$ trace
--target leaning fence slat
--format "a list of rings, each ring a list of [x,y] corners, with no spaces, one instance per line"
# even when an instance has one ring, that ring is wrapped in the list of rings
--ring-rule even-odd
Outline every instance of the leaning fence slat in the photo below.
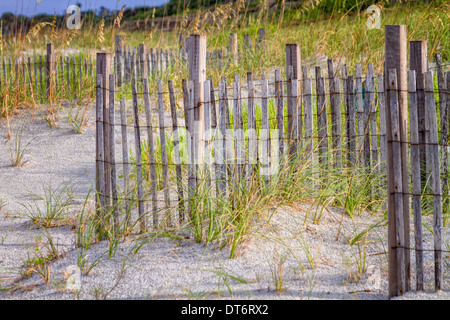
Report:
[[[60,88],[59,78],[58,73],[58,62],[56,58],[55,57],[55,62],[54,73],[55,71],[54,77],[55,83],[54,85],[56,89]],[[28,67],[30,83],[32,83],[31,72],[31,65],[30,56],[28,59]],[[61,86],[62,88],[62,85]]]
[[[64,92],[65,92],[65,88],[66,86],[64,84],[64,64],[63,57],[61,54],[59,61],[60,74],[59,81],[61,85],[61,91]]]
[[[217,133],[215,151],[215,156],[216,164],[218,164],[218,172],[216,172],[216,179],[218,187],[219,194],[224,198],[226,194],[226,175],[225,152],[226,123],[226,108],[228,108],[228,102],[225,89],[226,89],[226,82],[220,80],[219,85],[219,130]]]
[[[8,76],[10,86],[13,81],[13,66],[11,58],[8,58],[8,67],[9,65],[8,70],[9,68],[8,72]]]
[[[298,92],[292,92],[292,82],[294,78],[294,71],[292,65],[289,65],[287,68],[286,83],[287,81],[287,94],[288,98],[287,103],[287,137],[289,154],[289,158],[292,160],[296,157],[298,150],[298,123],[297,100]]]
[[[371,104],[369,92],[369,88],[370,78],[372,78],[370,72],[366,75],[364,88],[363,109],[363,122],[364,120],[363,126],[364,128],[363,147],[364,150],[362,154],[364,165],[369,173],[371,169],[371,156],[370,133],[370,128]]]
[[[233,88],[234,102],[234,128],[235,144],[236,156],[235,160],[236,166],[236,185],[238,186],[244,174],[245,160],[245,147],[243,127],[242,108],[241,103],[241,99],[240,80],[238,75],[236,75],[234,84]]]
[[[14,71],[15,69],[14,74],[15,74],[14,81],[17,84],[18,83],[20,79],[19,68],[19,59],[18,56],[15,60],[15,66]],[[41,57],[42,59],[42,56]]]
[[[358,141],[357,145],[358,159],[359,164],[363,167],[366,165],[364,161],[365,160],[364,153],[364,147],[365,147],[364,143],[365,129],[363,100],[362,95],[362,72],[360,64],[356,64],[355,68],[356,94],[357,111],[358,133]]]
[[[270,169],[270,134],[268,100],[268,80],[262,80],[261,83],[262,96],[261,103],[262,123],[262,127],[261,134],[262,132],[261,143],[261,154],[262,174],[264,178],[266,185],[269,183]]]
[[[93,78],[94,70],[93,66],[92,57],[89,58],[90,63],[90,67],[89,69],[91,78]]]
[[[214,150],[215,155],[218,149],[220,144],[218,134],[218,120],[217,118],[220,110],[216,108],[215,90],[214,88],[212,79],[209,79],[210,85],[209,84],[210,89],[210,93],[209,97],[210,101],[210,107],[211,125],[212,141],[212,147]],[[213,159],[214,175],[214,179],[218,180],[217,179],[217,175],[220,169],[218,164],[216,160],[216,155]],[[219,194],[218,186],[216,182],[216,194]],[[213,180],[212,172],[211,177]]]
[[[448,189],[448,178],[447,174],[448,156],[447,148],[446,147],[448,139],[448,113],[449,111],[446,106],[445,84],[445,80],[444,73],[442,66],[442,58],[440,53],[437,53],[436,56],[437,76],[438,80],[439,102],[440,118],[440,128],[441,136],[440,134],[441,154],[441,174],[442,188],[445,195]]]
[[[139,114],[138,101],[136,87],[136,80],[133,76],[131,86],[132,90],[133,104],[134,126],[135,139],[136,165],[137,192],[138,205],[138,209],[140,224],[140,231],[144,233],[146,226],[144,212],[143,183],[142,164],[142,160],[141,151],[142,153],[140,135]]]
[[[115,154],[115,137],[114,133],[115,129],[115,114],[114,110],[115,100],[115,75],[111,74],[109,78],[109,104],[110,102],[109,111],[109,127],[110,131],[109,138],[110,149],[109,147],[110,154],[110,158],[111,166],[110,164],[111,174],[111,182],[112,202],[114,225],[116,231],[119,225],[118,208],[118,204],[117,183],[116,179],[117,175],[116,173]],[[81,74],[81,67],[80,72]]]
[[[6,85],[7,81],[7,80],[6,73],[7,75],[6,69],[6,65],[7,67],[5,60],[6,60],[3,56],[2,62],[3,78],[4,85]],[[34,57],[35,59],[36,61],[36,57]],[[36,62],[35,65],[36,67]]]
[[[143,79],[144,100],[144,104],[146,120],[147,127],[148,143],[148,151],[149,169],[151,185],[152,216],[153,218],[153,226],[155,229],[158,228],[158,222],[157,209],[158,211],[157,202],[157,178],[155,164],[156,166],[155,155],[155,147],[153,133],[152,117],[151,112],[150,104],[149,87],[148,78]]]
[[[173,135],[174,151],[174,156],[176,172],[176,177],[178,198],[179,218],[179,222],[182,223],[185,218],[184,199],[182,181],[182,172],[180,152],[178,122],[176,110],[176,102],[172,79],[168,81],[169,94],[172,122]]]
[[[342,67],[342,79],[341,77],[342,83],[342,102],[344,105],[344,107],[346,103],[347,87],[347,81],[348,75],[347,66],[345,63]],[[344,112],[347,117],[347,109],[345,106]]]
[[[222,81],[225,84],[224,89],[224,94],[226,98],[224,113],[226,126],[226,130],[224,134],[225,148],[225,164],[227,172],[227,176],[229,180],[233,176],[234,156],[233,152],[234,148],[234,139],[232,135],[235,133],[231,130],[230,113],[229,106],[227,82],[226,77],[222,75]]]
[[[88,65],[87,58],[84,58],[84,76],[86,80],[88,76]],[[89,84],[89,82],[85,80],[87,84],[88,82]]]
[[[445,119],[446,113],[447,113],[445,109],[446,104],[445,89],[445,82],[444,73],[442,65],[442,57],[440,53],[436,53],[436,67],[438,83],[439,101],[439,107],[441,118],[441,119]],[[443,125],[447,122],[441,120],[441,133],[444,133],[444,130],[442,130]],[[446,136],[446,131],[445,134]]]
[[[316,67],[316,80],[317,102],[317,114],[318,134],[319,156],[319,164],[325,168],[327,167],[328,157],[328,144],[327,121],[327,113],[325,92],[324,83],[324,79],[321,75],[321,71],[320,67]]]
[[[147,61],[146,59],[147,76],[151,76],[151,60],[149,51],[147,49],[146,56]]]
[[[34,56],[34,74],[35,90],[35,94],[37,97],[39,93],[38,90],[38,81],[37,64],[37,58],[38,57]],[[6,84],[6,79],[5,82]]]
[[[104,168],[104,153],[103,155],[104,148],[103,121],[104,123],[103,106],[102,81],[102,76],[98,74],[96,82],[96,150],[96,213],[97,217],[101,223],[99,225],[96,232],[99,232],[103,225],[104,211],[106,206],[105,191]]]
[[[73,88],[72,88],[74,95],[75,96],[76,96],[77,90],[77,77],[76,62],[75,57],[72,57],[72,73],[73,79],[71,79],[72,81]]]
[[[204,120],[204,154],[203,169],[205,192],[206,192],[211,194],[212,190],[211,188],[212,184],[212,174],[211,159],[212,155],[211,151],[211,126],[210,97],[211,92],[210,87],[210,82],[211,81],[207,80],[202,83],[203,87],[203,95],[204,106],[203,110]],[[212,215],[211,214],[211,198],[213,197],[208,197],[207,201],[206,210],[208,216]],[[212,216],[210,219],[210,226],[207,231],[212,232],[212,226],[214,222],[214,218]],[[209,234],[207,238],[209,239]]]
[[[411,173],[412,191],[413,195],[412,200],[412,204],[414,215],[414,228],[415,248],[416,270],[416,291],[424,290],[423,257],[422,219],[421,200],[420,162],[419,153],[420,153],[419,144],[418,120],[416,87],[416,75],[414,69],[408,72],[409,107],[410,123],[410,146],[411,160]]]
[[[203,82],[204,90],[204,122],[204,151],[205,149],[204,157],[204,175],[206,190],[210,190],[212,177],[211,174],[211,123],[210,100],[211,102],[210,96],[211,92],[210,87],[210,82],[211,81],[207,80]],[[208,199],[208,213],[210,210],[210,202]]]
[[[67,88],[69,95],[70,97],[71,95],[71,88],[70,73],[71,75],[70,66],[70,59],[68,56],[66,59],[66,64],[67,78],[66,76],[67,82]]]
[[[425,81],[425,99],[426,121],[426,128],[429,133],[428,139],[426,142],[429,150],[431,175],[431,184],[433,196],[433,224],[434,246],[435,276],[435,291],[440,290],[442,286],[442,241],[441,237],[442,221],[442,202],[440,178],[439,155],[439,151],[437,125],[437,121],[433,83],[433,75],[430,71],[424,73]]]
[[[305,149],[309,154],[308,158],[312,158],[311,157],[313,150],[313,132],[314,128],[313,119],[312,93],[312,84],[311,79],[306,77],[305,79],[304,77],[303,90],[304,107],[305,121],[304,119],[305,125],[305,141],[306,139]]]
[[[164,194],[164,199],[166,208],[167,220],[168,225],[172,224],[169,208],[170,208],[169,184],[168,177],[168,160],[166,144],[166,138],[164,118],[163,86],[162,81],[160,78],[157,82],[158,98],[158,111],[159,117],[160,139],[161,156],[162,168],[163,188]]]
[[[447,179],[448,171],[448,154],[449,150],[448,146],[449,136],[447,135],[447,139],[443,141],[441,139],[442,149],[442,153],[444,154],[442,164],[442,176],[446,177],[443,183],[443,194],[447,196],[449,192],[448,177]],[[445,120],[446,124],[446,131],[450,129],[449,127],[450,113],[450,71],[445,73],[446,85],[446,106],[444,107],[447,111]],[[446,211],[446,214],[448,214],[449,204],[448,206],[449,200],[445,198],[445,203],[444,207]]]
[[[342,168],[342,155],[341,132],[341,117],[340,100],[340,96],[339,77],[334,77],[329,79],[330,83],[330,103],[331,111],[332,133],[332,145],[334,157],[334,165],[336,169],[341,170]]]
[[[369,116],[370,120],[370,135],[371,135],[370,139],[371,143],[370,147],[371,153],[371,167],[377,166],[377,172],[379,168],[378,164],[379,162],[378,155],[378,149],[377,126],[377,117],[376,113],[375,92],[374,73],[373,64],[369,62],[368,69],[368,73],[366,83],[366,93],[370,108],[370,112]]]
[[[124,210],[126,218],[125,224],[125,228],[127,228],[129,223],[130,215],[130,210],[129,177],[130,171],[129,167],[128,146],[127,131],[126,108],[125,97],[120,102],[121,129],[122,145],[123,172],[123,180],[124,184],[123,193],[125,200],[124,206]]]
[[[26,93],[26,65],[24,60],[22,60],[22,81],[24,92]]]
[[[257,147],[256,124],[255,112],[254,95],[254,85],[252,77],[252,73],[247,73],[248,93],[248,152],[249,156],[248,157],[248,162],[247,175],[249,182],[256,167],[255,166],[257,163]]]
[[[276,103],[277,111],[276,113],[277,123],[279,150],[279,154],[280,168],[283,164],[284,150],[284,116],[283,93],[283,89],[282,82],[280,78],[280,70],[275,70],[275,85]]]
[[[41,54],[39,61],[39,75],[40,73],[39,80],[39,86],[41,97],[41,101],[43,101],[44,97],[44,93],[43,82],[44,84],[43,77],[43,70],[42,72],[43,66],[43,57]]]
[[[347,119],[346,122],[347,146],[347,160],[349,166],[355,166],[357,157],[356,156],[356,132],[355,109],[354,79],[354,76],[348,76],[346,82],[346,110]]]
[[[379,125],[380,147],[380,172],[385,172],[386,165],[387,159],[387,151],[386,128],[386,97],[384,85],[384,79],[382,75],[377,75],[377,94],[378,98],[379,120]]]
[[[78,60],[79,62],[78,69],[79,67],[79,76],[78,74],[79,80],[79,88],[80,96],[81,96],[83,85],[83,75],[82,68],[83,64],[82,62],[82,58],[80,55]]]
[[[188,125],[189,131],[188,139],[187,137],[188,145],[187,149],[188,151],[188,193],[189,215],[191,217],[193,213],[194,207],[194,195],[196,191],[197,181],[197,171],[196,173],[197,165],[196,167],[197,162],[195,158],[195,148],[193,131],[194,130],[194,108],[195,110],[194,101],[194,82],[189,80],[188,93],[188,103],[186,107],[186,118]]]
[[[215,130],[217,126],[216,104],[215,95],[215,91],[212,79],[209,79],[210,85],[209,84],[210,90],[210,106],[211,122],[211,126],[213,130]]]

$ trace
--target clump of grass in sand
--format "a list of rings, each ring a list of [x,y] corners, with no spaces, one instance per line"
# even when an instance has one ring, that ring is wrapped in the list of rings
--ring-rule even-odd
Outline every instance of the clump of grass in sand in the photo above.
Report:
[[[33,202],[21,205],[25,208],[24,215],[30,219],[35,224],[47,228],[55,227],[63,225],[70,224],[71,220],[69,216],[69,207],[73,201],[73,192],[69,183],[63,183],[63,184],[54,188],[52,186],[44,187],[44,194],[43,196],[36,194],[29,194]]]
[[[23,142],[23,127],[21,127],[21,129],[16,132],[15,137],[13,142],[10,146],[10,157],[11,165],[14,167],[19,166],[23,166],[26,162],[23,161],[23,158],[26,152],[27,148],[30,144],[32,140],[25,144]]]

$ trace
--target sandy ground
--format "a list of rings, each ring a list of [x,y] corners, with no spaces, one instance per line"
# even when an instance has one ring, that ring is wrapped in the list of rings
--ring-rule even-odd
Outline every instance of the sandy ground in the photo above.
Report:
[[[77,233],[75,220],[64,226],[45,229],[34,226],[26,215],[26,206],[34,203],[30,194],[42,195],[49,186],[57,187],[69,181],[75,197],[71,204],[71,216],[79,214],[86,194],[93,186],[95,171],[95,134],[94,109],[90,107],[87,114],[88,122],[83,134],[75,133],[63,111],[56,127],[51,129],[40,113],[27,111],[11,119],[11,139],[4,139],[8,133],[6,119],[0,119],[0,178],[0,289],[0,298],[5,299],[217,299],[361,299],[379,300],[387,299],[387,224],[381,224],[369,232],[364,243],[349,245],[347,241],[381,219],[381,214],[365,214],[352,220],[337,208],[326,208],[319,223],[311,222],[316,208],[308,204],[278,208],[269,219],[263,219],[256,224],[249,239],[240,247],[238,257],[229,259],[229,248],[220,249],[197,243],[185,232],[180,233],[180,240],[166,237],[130,238],[120,243],[115,255],[108,257],[110,245],[106,240],[95,244],[85,253],[75,246]],[[449,254],[445,251],[443,291],[434,292],[434,280],[433,253],[426,251],[425,256],[425,271],[426,291],[421,293],[412,290],[398,299],[450,299]],[[26,277],[26,261],[47,254],[50,237],[61,257],[49,262],[48,282],[39,270]],[[22,143],[28,143],[24,158],[25,164],[20,167],[11,167],[10,152],[16,133],[23,127]],[[85,268],[77,279],[76,267],[83,253],[85,257]],[[432,235],[425,229],[425,248],[433,248]],[[449,232],[447,227],[443,232],[444,249],[449,250]],[[77,289],[66,288],[68,280],[79,280]],[[412,255],[412,285],[414,289],[414,256]],[[129,142],[135,139],[130,132]],[[423,222],[431,224],[427,216]],[[71,270],[75,270],[75,276],[71,276]],[[119,134],[115,137],[120,144]],[[358,273],[358,267],[365,270]],[[338,229],[341,233],[337,240]]]

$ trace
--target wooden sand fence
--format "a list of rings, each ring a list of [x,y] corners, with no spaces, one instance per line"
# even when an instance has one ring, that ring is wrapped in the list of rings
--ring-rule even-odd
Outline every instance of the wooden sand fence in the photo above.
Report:
[[[53,86],[70,91],[75,80],[95,82],[96,104],[96,187],[97,215],[106,225],[110,216],[114,226],[125,222],[131,224],[136,213],[140,233],[191,222],[193,213],[199,210],[208,212],[218,202],[196,203],[196,198],[201,191],[207,190],[210,199],[227,199],[238,185],[250,186],[256,182],[267,187],[285,168],[297,173],[301,165],[319,169],[310,174],[325,179],[330,172],[344,173],[357,169],[376,177],[369,193],[373,199],[387,199],[388,220],[389,298],[411,290],[411,279],[414,275],[417,290],[424,290],[423,253],[428,250],[434,251],[435,290],[442,288],[442,218],[448,216],[448,140],[450,100],[450,72],[445,72],[440,55],[436,55],[436,68],[428,68],[426,41],[411,41],[408,71],[406,26],[386,26],[385,70],[383,74],[375,74],[372,63],[365,66],[356,64],[352,76],[346,67],[328,60],[326,73],[321,67],[302,66],[300,44],[286,44],[285,79],[277,69],[270,76],[248,73],[244,80],[237,75],[231,80],[224,77],[217,83],[206,77],[207,57],[206,36],[193,35],[185,41],[180,52],[148,50],[145,45],[132,49],[121,45],[121,38],[116,38],[116,54],[98,53],[95,61],[54,59],[53,46],[49,45],[47,58],[32,59],[16,64],[3,59],[3,88],[20,76],[28,85],[25,89],[42,96]],[[189,67],[189,78],[182,81],[180,91],[176,91],[174,82],[157,80],[155,88],[150,87],[149,76],[158,77],[165,68],[176,67],[175,61],[184,61]],[[429,249],[423,248],[422,217],[424,208],[432,211],[434,246]],[[236,35],[231,34],[227,57],[235,60]],[[414,243],[410,243],[409,210],[413,211]],[[411,275],[411,257],[413,251],[415,259],[415,274]],[[127,104],[126,96],[131,96],[131,105]],[[439,86],[434,86],[435,76]],[[319,183],[316,188],[325,187]]]

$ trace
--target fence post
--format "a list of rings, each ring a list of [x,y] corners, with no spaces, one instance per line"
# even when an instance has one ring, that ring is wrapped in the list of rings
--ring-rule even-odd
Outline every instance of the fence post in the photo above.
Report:
[[[203,163],[204,147],[202,143],[204,139],[204,108],[203,104],[204,94],[204,88],[203,84],[206,79],[206,35],[192,35],[189,39],[189,82],[193,81],[193,95],[194,117],[193,121],[194,125],[194,128],[189,128],[190,132],[194,139],[194,145],[192,146],[194,149],[194,163]]]
[[[434,247],[435,275],[435,291],[440,290],[442,285],[442,241],[441,237],[442,221],[442,203],[439,158],[438,132],[437,127],[437,120],[433,82],[433,75],[431,71],[424,72],[425,88],[425,98],[426,130],[430,133],[428,138],[426,141],[429,151],[427,154],[430,158],[431,184],[431,189],[433,196],[433,225]]]
[[[239,183],[242,179],[244,175],[245,157],[245,144],[243,126],[243,121],[241,101],[241,93],[240,80],[239,75],[235,74],[235,80],[233,85],[234,107],[234,140],[236,156],[235,158],[236,168],[235,166],[236,178],[236,186],[239,187]]]
[[[406,45],[407,34],[406,25],[385,25],[385,88],[390,88],[389,69],[397,69],[397,91],[388,91],[386,99],[387,103],[386,108],[386,124],[388,145],[387,152],[388,194],[388,238],[389,276],[389,297],[397,296],[403,293],[398,283],[397,271],[401,268],[405,268],[405,291],[410,290],[410,266],[409,249],[410,245],[409,236],[409,197],[406,192],[403,196],[403,204],[401,208],[403,212],[398,212],[399,208],[396,204],[394,176],[393,168],[400,160],[393,153],[392,143],[391,108],[390,104],[392,100],[390,96],[394,94],[398,96],[399,116],[399,140],[401,143],[401,154],[400,152],[402,184],[407,191],[408,181],[408,172],[407,117],[408,113],[407,104],[407,50]],[[397,264],[397,232],[404,235],[403,243],[405,247],[404,254],[404,265]],[[399,219],[402,214],[404,230],[397,230],[396,220]]]
[[[123,194],[125,198],[124,208],[126,219],[125,226],[127,229],[128,225],[130,216],[129,181],[129,174],[130,170],[129,167],[128,146],[127,131],[126,110],[125,97],[120,102],[121,131],[122,143],[123,180],[124,183]]]
[[[347,143],[347,166],[355,166],[357,162],[356,151],[356,137],[355,106],[354,83],[354,76],[348,76],[346,82],[346,94],[345,98],[347,119],[346,123]]]
[[[248,181],[250,181],[253,174],[256,169],[258,149],[257,145],[256,124],[255,112],[254,91],[254,85],[251,71],[247,73],[248,95],[248,155],[249,153],[248,160],[248,166],[247,171]]]
[[[328,168],[328,136],[327,115],[327,111],[324,80],[321,74],[321,68],[318,66],[316,66],[316,73],[317,107],[317,118],[318,136],[319,160],[320,170]],[[323,176],[323,173],[320,175]]]
[[[342,154],[341,131],[341,117],[339,83],[339,77],[333,77],[329,78],[330,84],[330,103],[332,131],[332,142],[334,158],[334,167],[340,171],[341,171],[342,167]]]
[[[280,70],[275,70],[275,85],[276,107],[277,129],[278,129],[279,151],[279,155],[280,167],[281,169],[283,164],[284,158],[283,160],[284,154],[284,117],[283,94],[283,89],[282,82],[280,78]]]
[[[425,121],[426,116],[425,112],[424,73],[428,71],[427,45],[427,41],[410,41],[410,70],[416,71],[416,83],[417,101],[418,123],[420,151],[420,161],[421,183],[422,190],[425,187],[427,179],[427,155],[425,142],[426,138]]]
[[[440,53],[436,53],[436,62],[437,70],[438,84],[440,112],[440,126],[441,134],[440,138],[441,152],[441,176],[443,193],[446,194],[448,193],[448,152],[446,147],[448,139],[448,120],[449,114],[448,110],[446,106],[446,98],[447,98],[445,93],[446,85],[443,67],[442,66],[442,58]],[[448,203],[448,200],[444,198],[446,203]],[[444,209],[449,206],[444,205]]]
[[[219,91],[219,101],[218,124],[218,129],[216,142],[215,147],[215,160],[217,165],[216,178],[219,194],[220,196],[225,197],[226,195],[226,185],[227,187],[226,178],[226,166],[225,162],[226,156],[225,144],[226,130],[226,108],[228,108],[228,102],[226,92],[226,81],[219,81],[218,87]]]
[[[139,113],[138,106],[138,101],[136,87],[136,79],[137,78],[133,77],[131,83],[133,106],[134,126],[135,140],[136,174],[137,197],[138,203],[138,211],[140,223],[140,231],[141,233],[145,232],[146,226],[146,218],[144,215],[144,203],[143,184],[142,161],[142,153],[140,133]]]
[[[364,146],[365,148],[364,141],[365,128],[364,125],[364,113],[362,95],[362,75],[361,64],[356,64],[355,69],[355,77],[356,93],[357,115],[358,129],[357,150],[358,154],[357,159],[358,159],[358,163],[361,167],[365,167]]]
[[[104,168],[104,150],[103,148],[105,139],[104,138],[103,121],[104,123],[103,102],[102,77],[99,75],[97,75],[96,84],[96,181],[95,179],[96,187],[96,215],[100,222],[97,229],[97,233],[100,231],[103,224],[103,219],[106,202],[105,199],[105,191]]]
[[[109,77],[109,98],[110,102],[109,113],[109,124],[110,130],[109,134],[111,139],[107,142],[110,146],[111,180],[112,204],[113,211],[114,227],[115,233],[119,230],[118,201],[118,197],[116,180],[117,174],[115,160],[115,134],[114,136],[115,128],[115,114],[114,110],[115,100],[115,75],[111,74]],[[81,71],[81,63],[80,65],[80,74],[82,74]],[[79,61],[81,62],[81,57]]]
[[[173,134],[174,150],[174,158],[176,166],[176,173],[177,189],[178,197],[179,219],[179,223],[181,224],[185,218],[184,197],[183,193],[182,180],[182,172],[180,152],[179,135],[178,123],[176,109],[176,101],[174,89],[172,80],[169,80],[168,83],[170,104],[172,123]]]
[[[205,181],[205,190],[212,192],[211,188],[212,184],[211,148],[212,137],[211,132],[211,100],[210,96],[211,92],[210,83],[211,85],[210,79],[203,82],[204,88],[204,107],[205,129],[205,139],[204,143],[205,153],[205,164],[203,173]],[[211,210],[211,199],[208,199],[207,207],[206,210],[209,216]]]
[[[43,85],[44,87],[43,76],[42,69],[44,65],[43,57],[41,54],[39,57],[39,71],[40,75],[39,80],[39,85],[41,97],[41,102],[43,102],[44,96],[44,92]],[[17,73],[16,76],[17,78]],[[11,78],[12,80],[12,75]],[[12,72],[12,69],[11,70]],[[16,80],[17,82],[17,79]]]
[[[308,76],[307,71],[303,80],[303,90],[304,88],[303,95],[304,103],[305,130],[305,134],[306,146],[305,150],[307,150],[308,154],[308,160],[313,162],[313,141],[314,133],[313,115],[312,92],[312,80]]]
[[[158,79],[157,83],[158,97],[158,106],[160,142],[161,147],[160,147],[162,167],[162,171],[163,185],[164,197],[165,207],[167,218],[166,216],[168,226],[172,226],[172,222],[170,210],[170,203],[168,169],[168,158],[166,146],[166,138],[164,118],[164,113],[163,90],[163,84],[161,79]]]
[[[288,70],[289,66],[292,66],[293,70],[293,79],[301,79],[300,77],[302,68],[301,65],[301,55],[300,44],[296,43],[294,44],[286,44],[286,74],[288,74]]]
[[[397,69],[389,69],[388,74],[389,84],[388,88],[389,104],[389,109],[388,120],[389,125],[388,136],[389,141],[388,148],[391,148],[392,162],[388,170],[390,173],[388,181],[393,183],[392,195],[390,192],[388,197],[394,196],[393,203],[395,217],[393,224],[395,227],[395,242],[389,245],[389,249],[395,249],[396,257],[396,283],[397,291],[395,295],[402,295],[406,290],[405,240],[404,225],[405,223],[403,215],[403,189],[404,187],[402,174],[403,174],[401,149],[402,145],[401,140],[401,115],[398,95],[394,93],[398,92]],[[393,261],[389,260],[390,266]],[[389,280],[391,280],[391,273],[390,276]]]
[[[411,157],[411,178],[413,198],[412,199],[413,203],[412,204],[414,215],[414,232],[415,244],[416,274],[416,290],[424,290],[423,281],[424,277],[423,270],[423,250],[422,227],[421,192],[420,161],[420,149],[418,129],[418,116],[417,107],[416,84],[416,74],[414,70],[408,71],[408,87],[410,111],[410,141],[411,145],[410,149]]]
[[[111,57],[110,53],[103,52],[99,52],[97,55],[97,70],[96,68],[97,76],[102,74],[102,91],[103,111],[103,115],[109,115],[109,96],[108,92],[109,84],[109,78],[111,67]],[[104,172],[105,190],[106,206],[109,207],[111,197],[111,182],[110,149],[108,143],[104,143]],[[104,141],[107,142],[110,140],[110,126],[108,121],[103,121],[103,127]]]
[[[269,182],[269,176],[271,172],[270,151],[270,128],[269,121],[268,88],[268,80],[261,80],[261,92],[262,96],[261,101],[262,125],[261,151],[262,174],[266,185],[267,186]]]
[[[385,91],[383,75],[377,75],[377,92],[378,96],[379,116],[379,123],[380,145],[380,172],[385,172],[386,167],[387,153],[386,129],[386,111],[385,113],[386,105],[386,95]]]
[[[293,44],[286,44],[286,78],[288,82],[287,85],[287,95],[289,100],[292,95],[298,98],[300,102],[298,106],[301,110],[301,105],[302,101],[301,96],[301,82],[297,86],[298,91],[295,95],[291,91],[291,84],[290,82],[294,79],[298,79],[301,81],[302,77],[301,76],[302,69],[301,64],[301,55],[300,44],[295,43]],[[297,103],[291,106],[288,102],[287,117],[292,123],[290,126],[288,123],[288,141],[290,142],[289,149],[290,149],[289,154],[291,158],[293,154],[292,151],[298,152],[297,148],[299,144],[297,143],[292,144],[292,138],[296,143],[301,137],[301,117],[301,113],[297,108]],[[294,146],[295,150],[291,150]],[[292,74],[290,71],[292,68]]]
[[[150,103],[149,88],[149,83],[148,78],[144,78],[143,83],[144,97],[143,95],[147,128],[148,156],[149,168],[149,172],[151,184],[152,211],[152,218],[154,230],[158,228],[157,203],[157,177],[155,165],[155,145],[153,135],[152,115]]]
[[[377,166],[376,171],[379,171],[378,160],[378,152],[377,129],[377,118],[376,114],[375,93],[374,70],[372,63],[368,63],[368,73],[366,77],[366,87],[365,94],[368,102],[369,110],[369,116],[370,134],[370,148],[371,152],[370,156],[371,160],[371,167]],[[371,194],[374,194],[373,190]]]

